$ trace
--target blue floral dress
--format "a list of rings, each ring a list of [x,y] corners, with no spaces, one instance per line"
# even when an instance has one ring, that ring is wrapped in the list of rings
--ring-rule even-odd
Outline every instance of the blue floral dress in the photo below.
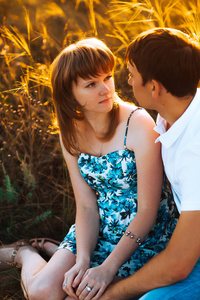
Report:
[[[78,162],[81,173],[86,182],[96,191],[100,218],[100,227],[99,236],[96,247],[91,260],[91,267],[97,266],[103,263],[103,262],[112,251],[121,238],[124,232],[137,213],[137,172],[134,152],[126,148],[126,140],[129,121],[135,109],[128,118],[124,140],[124,149],[115,151],[99,157],[83,153],[79,153]],[[118,271],[117,276],[126,277],[134,273],[150,259],[165,248],[172,234],[177,222],[175,207],[172,196],[167,186],[166,180],[164,180],[160,205],[157,220],[154,226],[140,247],[134,253],[130,258]],[[60,245],[58,249],[65,248],[71,250],[76,256],[76,245],[75,224],[71,226],[68,233]]]

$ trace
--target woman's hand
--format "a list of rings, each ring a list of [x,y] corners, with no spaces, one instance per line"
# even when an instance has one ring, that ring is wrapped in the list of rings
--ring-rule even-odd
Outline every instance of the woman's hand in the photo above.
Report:
[[[84,275],[86,271],[89,267],[89,264],[87,263],[76,263],[69,271],[65,273],[64,278],[63,285],[63,289],[67,294],[68,295],[76,299],[78,299],[77,295],[76,294],[76,290]]]
[[[99,299],[107,287],[112,281],[114,277],[114,275],[112,271],[107,269],[102,265],[100,266],[88,269],[85,273],[76,291],[76,295],[79,297],[77,298],[81,300],[83,299],[88,300],[92,299],[95,300]]]

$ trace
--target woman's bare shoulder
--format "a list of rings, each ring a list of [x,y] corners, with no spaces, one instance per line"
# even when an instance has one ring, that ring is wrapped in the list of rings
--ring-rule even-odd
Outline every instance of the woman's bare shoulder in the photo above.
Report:
[[[155,123],[153,119],[150,115],[146,110],[142,108],[137,106],[133,103],[120,100],[119,104],[120,108],[120,119],[123,123],[123,121],[127,121],[131,113],[134,111],[133,116],[130,120],[130,124],[134,122],[131,120],[135,119],[134,120],[135,125],[139,123],[139,124],[145,122],[149,123],[149,122],[153,125],[155,125]]]

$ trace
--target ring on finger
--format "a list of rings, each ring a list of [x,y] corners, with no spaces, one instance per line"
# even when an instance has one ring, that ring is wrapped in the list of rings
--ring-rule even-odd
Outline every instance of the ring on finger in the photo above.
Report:
[[[91,292],[92,290],[92,288],[87,285],[86,287],[87,291]]]
[[[65,284],[64,282],[63,286],[67,286],[66,282]]]

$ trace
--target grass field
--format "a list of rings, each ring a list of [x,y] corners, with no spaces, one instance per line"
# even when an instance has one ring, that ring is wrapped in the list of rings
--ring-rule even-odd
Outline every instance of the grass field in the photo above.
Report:
[[[184,0],[142,0],[119,1],[97,0],[58,0],[54,1],[28,0],[0,0],[0,144],[0,241],[5,244],[24,238],[29,238],[45,236],[61,240],[73,222],[75,208],[73,194],[67,170],[60,150],[51,93],[49,77],[49,68],[56,55],[67,45],[81,38],[95,36],[106,42],[116,56],[116,68],[115,79],[117,90],[124,100],[135,102],[131,89],[127,83],[127,71],[124,56],[127,45],[141,31],[156,27],[171,27],[183,30],[200,41],[200,0]],[[20,270],[14,269],[10,271],[0,272],[0,299],[24,299],[20,286]],[[150,112],[154,118],[156,113]]]

